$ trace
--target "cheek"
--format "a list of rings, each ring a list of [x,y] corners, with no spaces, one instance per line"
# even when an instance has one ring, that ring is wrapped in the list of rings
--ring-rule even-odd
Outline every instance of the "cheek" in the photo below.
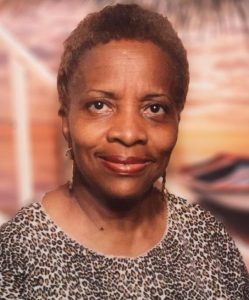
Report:
[[[71,123],[70,130],[70,134],[72,142],[72,144],[75,150],[79,150],[83,151],[89,149],[91,149],[97,146],[103,137],[104,133],[104,127],[98,125],[98,122],[89,122],[86,120],[78,119],[78,121],[77,118]]]
[[[152,143],[154,144],[154,148],[157,150],[158,154],[163,156],[164,158],[168,158],[176,143],[178,134],[178,125],[175,125],[175,126],[164,128],[163,128],[151,137]]]

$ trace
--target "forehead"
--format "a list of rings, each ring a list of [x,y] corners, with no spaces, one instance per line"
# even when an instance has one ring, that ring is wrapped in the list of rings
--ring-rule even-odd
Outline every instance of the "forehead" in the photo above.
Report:
[[[172,77],[172,63],[166,52],[152,42],[148,41],[124,40],[113,40],[105,44],[99,44],[91,49],[86,51],[80,58],[73,76],[71,86],[74,87],[86,85],[97,83],[105,84],[106,82],[116,84],[126,81],[139,80],[140,83],[156,85],[163,85],[167,81],[171,81]]]

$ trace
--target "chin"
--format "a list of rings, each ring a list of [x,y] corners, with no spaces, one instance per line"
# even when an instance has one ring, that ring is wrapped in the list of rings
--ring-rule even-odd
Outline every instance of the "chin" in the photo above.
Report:
[[[105,204],[105,205],[113,207],[118,207],[131,206],[145,198],[153,189],[154,185],[154,181],[159,177],[157,176],[152,177],[147,175],[144,179],[142,176],[109,176],[101,174],[98,178],[94,177],[91,178],[87,177],[87,179],[81,175],[76,177],[80,178],[80,186],[85,187],[92,196]]]
[[[123,209],[125,208],[129,208],[140,202],[143,199],[145,199],[145,195],[151,193],[149,192],[153,189],[153,185],[151,185],[148,189],[148,184],[145,189],[144,185],[140,187],[136,185],[136,186],[127,185],[127,186],[123,185],[120,186],[116,185],[115,188],[111,187],[108,190],[107,186],[105,186],[102,191],[102,195],[101,199],[104,199],[105,204],[113,208],[119,208]]]
[[[120,194],[116,195],[112,194],[114,195],[108,195],[108,198],[103,198],[103,201],[106,207],[108,207],[113,210],[120,211],[127,211],[133,208],[139,203],[140,203],[142,199],[144,199],[141,195],[135,194]]]

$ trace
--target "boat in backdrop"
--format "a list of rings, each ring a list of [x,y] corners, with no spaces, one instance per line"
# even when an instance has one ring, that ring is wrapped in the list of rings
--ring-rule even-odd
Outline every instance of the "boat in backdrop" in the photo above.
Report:
[[[231,209],[247,212],[249,213],[249,157],[241,157],[230,154],[220,154],[210,159],[196,164],[183,167],[181,170],[185,183],[196,195],[198,199]]]

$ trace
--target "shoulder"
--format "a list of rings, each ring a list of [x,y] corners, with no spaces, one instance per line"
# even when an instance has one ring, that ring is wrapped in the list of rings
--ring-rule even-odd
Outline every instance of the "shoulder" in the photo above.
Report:
[[[171,214],[172,229],[177,237],[184,246],[185,251],[192,253],[193,258],[193,262],[198,260],[202,262],[198,268],[201,269],[201,265],[205,266],[211,270],[215,270],[215,275],[217,278],[217,282],[222,278],[223,284],[227,286],[227,290],[236,291],[238,287],[235,285],[239,283],[241,294],[244,294],[244,289],[249,289],[249,276],[240,253],[237,247],[227,231],[221,221],[217,220],[210,212],[203,209],[197,204],[188,203],[187,201],[179,197],[173,195],[169,195],[169,203]],[[241,299],[240,297],[235,299]]]
[[[21,209],[14,218],[4,224],[0,228],[0,290],[5,299],[22,299],[20,294],[23,289],[24,280],[28,275],[30,270],[29,267],[33,264],[35,255],[35,247],[34,245],[35,241],[39,239],[38,235],[41,217],[40,207],[40,203],[34,203],[27,207]]]
[[[232,258],[238,260],[239,264],[243,265],[240,253],[233,240],[230,236],[222,222],[219,220],[208,211],[204,209],[197,204],[188,203],[187,201],[179,197],[170,194],[171,217],[172,229],[178,232],[179,238],[186,240],[189,244],[198,245],[199,251],[203,251],[216,259],[227,260],[227,263]]]
[[[34,203],[30,205],[19,210],[15,216],[10,220],[2,225],[0,228],[0,250],[5,249],[15,249],[13,248],[19,249],[19,245],[24,245],[28,243],[29,244],[33,237],[35,232],[38,232],[41,221],[42,215],[40,205],[39,203]]]
[[[34,203],[33,203],[28,206],[21,208],[12,219],[3,224],[0,228],[0,233],[6,232],[6,233],[14,230],[20,229],[18,230],[26,229],[26,226],[33,223],[39,219],[40,217],[41,207],[40,203],[36,202]]]
[[[4,224],[0,228],[0,291],[8,291],[8,287],[12,291],[21,283],[22,279],[26,276],[29,264],[32,264],[35,253],[34,246],[35,240],[38,240],[37,233],[39,230],[39,203],[35,203],[27,207],[21,209],[14,218]],[[16,299],[20,299],[17,296]]]
[[[218,220],[208,211],[204,209],[198,204],[194,203],[190,203],[186,200],[180,197],[178,197],[172,194],[169,194],[169,208],[171,217],[174,223],[176,223],[179,225],[190,227],[194,229],[200,229],[202,232],[201,227],[205,231],[209,232],[209,234],[213,234],[217,231],[223,231],[224,227],[222,223]]]

